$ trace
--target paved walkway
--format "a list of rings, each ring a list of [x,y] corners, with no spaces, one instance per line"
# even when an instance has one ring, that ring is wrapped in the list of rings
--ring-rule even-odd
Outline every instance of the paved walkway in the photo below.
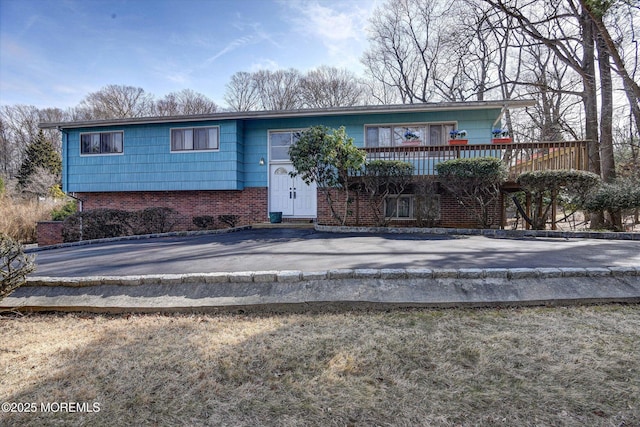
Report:
[[[249,230],[226,234],[124,241],[56,249],[37,253],[37,276],[0,303],[0,309],[123,311],[190,310],[305,310],[310,307],[465,306],[543,304],[582,302],[640,302],[640,241],[617,241],[586,239],[497,238],[466,236],[330,233],[307,230]]]

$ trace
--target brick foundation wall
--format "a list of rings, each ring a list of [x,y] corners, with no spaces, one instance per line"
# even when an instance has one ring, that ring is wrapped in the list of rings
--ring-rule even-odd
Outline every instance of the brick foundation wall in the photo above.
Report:
[[[62,234],[64,223],[61,221],[47,221],[43,222],[37,222],[37,242],[38,246],[43,246],[52,245],[56,244],[63,243],[63,238]]]
[[[268,221],[268,192],[266,187],[260,188],[247,188],[243,190],[203,191],[122,192],[78,193],[74,195],[83,201],[83,210],[106,208],[136,211],[151,207],[165,207],[173,209],[183,216],[183,221],[176,226],[176,231],[196,229],[192,221],[192,217],[207,215],[214,216],[216,224],[219,224],[218,215],[239,215],[238,226]]]
[[[477,228],[478,224],[473,214],[458,203],[452,195],[440,191],[440,219],[433,222],[430,226],[453,228]],[[376,226],[376,219],[367,196],[351,192],[350,197],[352,201],[349,207],[351,213],[347,219],[346,225],[355,226]],[[332,215],[324,192],[318,189],[318,223],[324,225],[341,225]],[[334,206],[340,215],[344,210],[344,197],[335,190],[331,190]],[[399,219],[391,221],[389,225],[395,227],[413,227],[418,226],[417,221],[412,219]],[[492,208],[491,213],[494,219],[494,226],[500,226],[500,203],[496,203]]]

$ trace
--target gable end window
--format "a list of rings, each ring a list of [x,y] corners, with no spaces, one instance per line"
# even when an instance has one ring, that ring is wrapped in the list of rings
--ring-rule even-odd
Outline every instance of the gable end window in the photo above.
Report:
[[[119,154],[123,153],[123,134],[122,130],[117,132],[82,133],[80,137],[81,143],[81,155],[87,155],[114,154]]]
[[[171,129],[171,151],[190,151],[213,150],[219,150],[219,127],[214,127],[179,128]]]

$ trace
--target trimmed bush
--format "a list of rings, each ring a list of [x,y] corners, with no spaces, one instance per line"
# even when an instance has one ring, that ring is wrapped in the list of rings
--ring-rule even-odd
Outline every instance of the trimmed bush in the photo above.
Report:
[[[577,194],[586,194],[600,183],[600,177],[592,172],[573,170],[544,170],[540,171],[526,172],[520,175],[517,179],[518,184],[524,189],[532,193],[540,193],[546,191],[557,190],[555,191],[564,190]]]
[[[63,231],[63,240],[67,242],[115,237],[133,234],[131,224],[133,217],[133,213],[124,210],[110,209],[105,208],[79,212],[65,219]]]
[[[134,234],[147,234],[164,233],[172,231],[175,226],[179,221],[179,213],[173,209],[165,207],[150,207],[135,213],[134,219],[135,225]]]
[[[116,237],[132,235],[163,233],[171,231],[180,218],[179,214],[171,208],[159,207],[154,207],[135,212],[113,209],[98,209],[79,212],[65,219],[65,223],[63,231],[63,238],[65,242]]]
[[[228,227],[233,228],[236,226],[239,221],[240,217],[237,215],[219,215],[218,218],[219,221],[227,225]]]
[[[604,210],[609,212],[611,218],[621,218],[625,210],[629,210],[640,209],[640,182],[632,180],[622,180],[612,183],[605,183],[592,193],[590,194],[585,203],[585,208],[592,211]],[[611,223],[610,227],[619,232],[621,224]]]
[[[195,226],[201,229],[208,229],[213,228],[214,220],[214,216],[205,215],[203,216],[197,216],[192,218],[192,221]]]
[[[456,199],[460,204],[473,213],[480,228],[490,228],[493,224],[495,215],[490,214],[490,208],[498,202],[500,195],[500,186],[507,178],[507,168],[500,159],[491,157],[484,157],[480,158],[465,158],[450,160],[437,164],[436,168],[441,183]]]
[[[27,275],[35,270],[34,257],[30,256],[24,254],[22,245],[8,236],[0,233],[0,275],[1,279],[0,286],[0,300],[7,296],[21,285],[25,283]]]

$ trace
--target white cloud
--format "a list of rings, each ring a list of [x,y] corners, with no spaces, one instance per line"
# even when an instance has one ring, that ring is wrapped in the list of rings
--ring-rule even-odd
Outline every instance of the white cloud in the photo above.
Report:
[[[376,2],[341,2],[332,4],[325,2],[321,4],[316,0],[298,0],[280,3],[292,9],[290,21],[295,25],[295,30],[303,34],[320,39],[327,42],[334,42],[354,40],[360,40],[365,38],[364,30],[372,9],[371,5]]]
[[[255,43],[255,36],[244,36],[239,38],[238,38],[231,41],[219,51],[215,54],[207,59],[205,62],[209,64],[213,62],[220,57],[224,55],[237,49],[238,48],[246,45]]]
[[[251,64],[248,71],[253,72],[264,70],[269,70],[274,71],[278,70],[282,68],[276,61],[269,59],[262,59],[258,61]]]
[[[366,30],[369,18],[377,2],[368,0],[369,1],[325,2],[321,3],[317,0],[288,0],[280,3],[289,9],[289,13],[284,14],[293,25],[293,30],[304,37],[316,40],[324,46],[334,65],[345,66],[356,62],[366,47]]]

